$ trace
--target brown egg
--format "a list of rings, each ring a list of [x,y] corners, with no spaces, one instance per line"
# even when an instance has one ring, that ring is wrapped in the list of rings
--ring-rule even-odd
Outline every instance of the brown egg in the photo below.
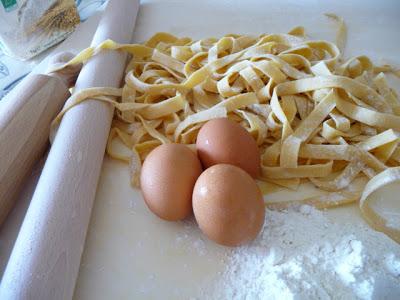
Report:
[[[199,131],[196,144],[199,156],[204,168],[206,168],[216,164],[223,163],[234,165],[241,168],[250,174],[254,179],[260,174],[260,154],[256,142],[250,134],[239,124],[226,118],[219,118],[208,121]]]
[[[172,221],[181,220],[189,216],[192,211],[192,194],[195,182],[200,175],[202,171],[201,163],[193,151],[186,146],[181,144],[164,144],[154,149],[146,158],[143,164],[140,179],[140,185],[145,202],[151,211],[162,219]]]
[[[237,167],[225,164],[219,164],[209,168],[202,173],[196,182],[193,193],[193,210],[197,221],[201,230],[212,240],[220,244],[227,246],[237,246],[252,240],[258,235],[264,223],[265,209],[263,199],[260,191],[256,183],[248,173]]]

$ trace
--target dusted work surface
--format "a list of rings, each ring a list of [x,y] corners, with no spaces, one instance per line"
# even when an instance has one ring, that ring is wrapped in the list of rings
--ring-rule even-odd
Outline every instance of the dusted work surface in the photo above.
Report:
[[[295,295],[302,299],[316,299],[330,296],[335,299],[351,298],[370,299],[395,299],[400,293],[400,246],[382,234],[369,229],[361,217],[356,206],[348,206],[325,213],[306,206],[285,213],[266,211],[266,229],[253,244],[232,250],[215,244],[204,237],[192,218],[181,222],[166,222],[154,216],[147,208],[138,191],[130,188],[128,184],[128,170],[124,164],[105,158],[100,182],[75,293],[75,299],[243,299],[246,294],[252,299],[292,299]],[[388,192],[399,193],[398,187]]]
[[[253,245],[232,251],[209,242],[200,232],[193,219],[176,223],[165,222],[152,215],[145,205],[139,191],[129,186],[128,166],[105,157],[104,163],[75,293],[75,299],[94,299],[124,298],[144,299],[233,298],[242,298],[246,294],[252,298],[273,298],[286,297],[315,298],[319,297],[377,299],[384,297],[393,299],[400,294],[400,246],[384,235],[370,230],[362,218],[356,205],[351,205],[326,212],[319,212],[307,207],[285,213],[266,212],[266,231]],[[366,55],[372,58],[376,64],[392,63],[396,66],[400,65],[397,55],[400,44],[398,29],[400,25],[400,4],[396,1],[384,1],[380,3],[369,1],[330,2],[312,1],[213,1],[142,1],[134,36],[134,42],[142,42],[158,31],[166,31],[181,37],[188,36],[193,38],[218,37],[228,33],[255,34],[288,32],[293,26],[302,25],[311,38],[334,40],[337,27],[322,14],[332,12],[342,16],[348,25],[349,33],[345,56]],[[278,199],[293,198],[293,193],[277,193],[274,197]],[[303,188],[296,196],[310,192],[308,188]],[[400,191],[398,187],[392,187],[388,194]],[[399,80],[391,82],[399,87]],[[376,262],[376,257],[380,257],[381,262]]]

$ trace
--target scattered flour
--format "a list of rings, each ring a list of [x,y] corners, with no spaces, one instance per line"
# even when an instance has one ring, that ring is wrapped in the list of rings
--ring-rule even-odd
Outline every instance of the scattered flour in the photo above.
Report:
[[[196,254],[201,257],[209,254],[208,251],[207,246],[205,242],[206,237],[203,235],[198,227],[194,217],[181,221],[180,220],[181,230],[176,236],[175,240],[178,245],[183,245],[189,249],[194,249]]]
[[[400,299],[400,246],[382,234],[371,229],[367,225],[341,224],[330,220],[325,213],[307,205],[281,212],[267,211],[264,229],[257,239],[252,244],[227,251],[226,269],[215,283],[212,295],[208,294],[213,299],[396,299]],[[202,250],[203,246],[197,245]]]

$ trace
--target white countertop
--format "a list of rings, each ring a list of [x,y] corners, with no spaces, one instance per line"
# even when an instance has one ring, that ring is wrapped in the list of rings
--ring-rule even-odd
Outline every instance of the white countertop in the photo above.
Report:
[[[75,294],[75,299],[178,298],[188,298],[195,295],[199,285],[207,286],[224,264],[219,258],[225,249],[201,238],[201,234],[191,222],[177,223],[167,223],[156,218],[147,210],[138,191],[129,186],[128,166],[105,157],[98,188]],[[399,51],[400,47],[400,2],[396,1],[255,1],[183,1],[171,1],[153,0],[142,1],[134,36],[134,42],[142,42],[158,31],[170,32],[176,35],[197,38],[223,35],[227,33],[245,33],[252,34],[286,32],[295,26],[302,25],[313,39],[334,40],[336,27],[322,13],[333,12],[343,17],[348,26],[349,33],[345,56],[367,55],[377,63],[391,63],[400,67]],[[40,170],[39,165],[27,184],[18,202],[0,232],[0,275],[4,268],[26,209]],[[76,51],[87,46],[96,27],[98,16],[82,25],[60,49],[72,49]],[[333,210],[329,213],[336,221],[363,222],[356,205]],[[190,245],[201,239],[203,245]],[[202,249],[207,249],[207,255],[199,255]],[[44,61],[36,71],[41,71],[45,65]],[[176,240],[183,237],[184,242],[177,244]],[[398,80],[396,88],[400,92]]]

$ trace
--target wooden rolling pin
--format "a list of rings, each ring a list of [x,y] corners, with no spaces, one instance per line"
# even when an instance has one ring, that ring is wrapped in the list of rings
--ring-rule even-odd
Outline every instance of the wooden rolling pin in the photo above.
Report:
[[[72,299],[88,226],[113,114],[113,108],[107,104],[92,99],[78,105],[66,113],[60,125],[15,244],[3,277],[0,289],[0,299]],[[139,0],[110,0],[98,27],[92,42],[93,47],[108,38],[120,43],[130,43],[139,6]],[[118,51],[103,51],[89,60],[82,68],[76,83],[76,90],[99,86],[119,87],[122,82],[127,55]]]
[[[69,88],[74,83],[81,67],[70,67],[61,72],[47,74],[31,74],[8,95],[0,103],[0,217],[0,227],[10,210],[24,180],[31,172],[34,165],[43,154],[48,145],[50,123],[61,109],[67,99],[70,95]],[[63,52],[57,55],[51,60],[51,67],[57,64],[64,63],[74,56],[70,53]]]

